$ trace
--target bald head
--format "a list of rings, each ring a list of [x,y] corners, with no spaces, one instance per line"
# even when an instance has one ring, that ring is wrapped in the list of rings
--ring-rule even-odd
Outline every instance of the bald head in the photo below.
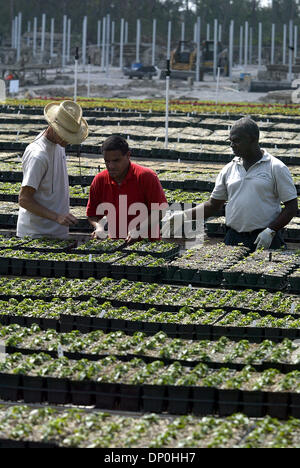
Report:
[[[231,132],[237,132],[240,134],[250,137],[251,140],[254,141],[258,142],[259,140],[259,128],[255,121],[248,117],[246,117],[239,119],[232,127]]]

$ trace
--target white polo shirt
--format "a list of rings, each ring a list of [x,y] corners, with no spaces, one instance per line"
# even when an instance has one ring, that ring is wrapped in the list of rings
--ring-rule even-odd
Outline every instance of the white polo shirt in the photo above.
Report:
[[[69,211],[69,183],[67,171],[65,149],[59,145],[51,142],[41,133],[32,144],[27,147],[22,158],[23,174],[22,186],[29,186],[36,190],[34,197],[39,204],[59,214],[67,214]],[[17,225],[17,236],[22,237],[28,236],[35,237],[66,238],[70,229],[66,226],[62,226],[55,222],[38,216],[20,207]]]
[[[228,202],[225,209],[226,219],[226,225],[239,232],[251,232],[257,229],[264,229],[277,218],[281,211],[281,207],[280,202],[286,202],[291,200],[297,198],[297,192],[289,170],[285,164],[265,151],[263,157],[246,171],[243,165],[242,158],[236,157],[228,164],[224,167],[217,177],[215,187],[211,195],[212,198],[219,200],[225,200]]]

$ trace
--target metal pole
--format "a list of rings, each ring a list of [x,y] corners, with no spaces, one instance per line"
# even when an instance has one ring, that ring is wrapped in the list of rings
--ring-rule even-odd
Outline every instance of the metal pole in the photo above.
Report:
[[[220,23],[219,27],[218,40],[220,42],[222,42],[222,26]]]
[[[67,62],[71,61],[70,60],[70,56],[71,42],[71,20],[72,19],[68,18],[67,27]]]
[[[289,25],[289,65],[288,80],[291,81],[292,81],[292,72],[293,54],[293,22],[294,21],[290,20]]]
[[[254,28],[250,27],[249,32],[249,64],[252,65],[252,60],[253,44],[253,29]]]
[[[91,63],[90,56],[88,56],[88,73],[87,88],[87,96],[89,99],[90,95],[90,65]]]
[[[54,54],[54,26],[55,22],[54,18],[51,18],[51,24],[50,41],[50,57],[52,58]]]
[[[201,18],[199,17],[197,17],[197,32],[196,41],[197,45],[196,64],[196,81],[199,82],[200,80],[200,51],[201,33]]]
[[[125,44],[128,44],[128,23],[126,20],[125,25]]]
[[[17,37],[17,61],[19,61],[21,56],[21,46],[22,28],[22,14],[20,11],[18,14],[18,20]]]
[[[15,48],[15,21],[13,18],[11,25],[11,48]]]
[[[36,53],[37,37],[37,18],[35,17],[34,16],[33,33],[33,54],[35,57]]]
[[[31,25],[31,21],[28,21],[27,24],[27,34],[28,32],[27,39],[27,47],[30,47],[30,41]]]
[[[141,23],[140,19],[137,19],[137,23],[136,38],[136,63],[139,63],[140,59],[140,46],[141,28]]]
[[[82,37],[82,65],[85,66],[86,64],[86,54],[87,36],[87,16],[84,16],[83,22]]]
[[[297,54],[298,40],[298,27],[296,24],[294,27],[294,63],[296,63]]]
[[[275,48],[275,24],[272,24],[272,29],[271,46],[271,63],[273,66],[274,62]]]
[[[98,20],[97,23],[97,47],[100,48],[101,34],[101,20]]]
[[[115,34],[115,21],[112,21],[111,39],[111,62],[110,60],[111,66],[113,66],[114,56],[114,50]]]
[[[218,57],[218,21],[216,18],[214,21],[214,46],[213,65],[213,75],[215,81],[217,76]]]
[[[45,48],[45,37],[46,21],[46,14],[42,14],[42,26],[41,43],[41,52],[43,55]]]
[[[185,23],[183,22],[181,22],[181,41],[184,41],[185,39]],[[181,51],[183,51],[183,43],[181,46]]]
[[[157,20],[153,18],[153,25],[152,42],[152,66],[156,65],[155,64],[156,40],[156,39]]]
[[[286,53],[287,37],[287,26],[288,25],[284,24],[283,29],[283,65],[287,64],[286,63]]]
[[[197,23],[194,23],[194,27],[193,42],[196,43],[197,41]]]
[[[262,24],[260,21],[259,26],[258,35],[259,33],[258,42],[258,66],[261,67],[262,63]]]
[[[111,26],[110,18],[110,14],[107,15],[107,19],[106,26],[107,24],[106,30],[107,34],[106,39],[107,39],[106,50],[106,72],[108,75],[109,71],[109,66],[110,48],[110,24]]]
[[[124,18],[121,19],[120,36],[120,57],[119,66],[122,71],[123,68],[123,59],[124,41]]]
[[[234,20],[231,20],[230,26],[230,30],[229,47],[229,77],[232,78],[233,60],[233,56],[234,38]]]
[[[101,64],[101,68],[103,72],[105,69],[105,51],[106,33],[106,17],[103,18],[102,36],[102,47]]]
[[[210,25],[208,22],[206,29],[206,40],[209,41],[210,39]]]
[[[169,148],[168,147],[168,138],[169,116],[169,95],[170,73],[170,66],[171,44],[171,32],[172,24],[170,20],[168,23],[168,32],[167,53],[167,62],[166,83],[166,104],[165,125],[165,149]]]
[[[77,47],[76,46],[75,59],[74,76],[74,102],[76,102],[77,98],[77,81],[78,69],[79,51],[78,53],[79,48]]]
[[[243,54],[243,26],[240,26],[240,41],[239,58],[239,65],[242,66]]]
[[[63,15],[63,30],[62,53],[62,66],[63,70],[65,66],[66,52],[66,41],[67,23],[67,16],[65,15]]]
[[[218,67],[217,72],[217,77],[216,92],[216,104],[218,104],[219,87],[220,79],[220,69],[221,71],[220,67]]]
[[[249,29],[249,25],[247,21],[245,23],[245,42],[244,59],[244,66],[246,70],[248,63],[248,41]]]

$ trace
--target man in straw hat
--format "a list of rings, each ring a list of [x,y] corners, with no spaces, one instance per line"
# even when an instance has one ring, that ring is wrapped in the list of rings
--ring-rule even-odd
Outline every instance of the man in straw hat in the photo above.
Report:
[[[68,237],[69,227],[76,224],[78,220],[69,212],[69,184],[66,163],[65,147],[69,144],[80,144],[88,137],[88,124],[82,116],[82,109],[77,103],[70,101],[64,101],[60,103],[49,103],[44,109],[44,115],[49,125],[47,129],[38,136],[25,150],[22,161],[23,171],[23,180],[19,198],[20,207],[17,226],[17,236],[22,237],[29,236],[34,238],[43,237],[62,239]]]

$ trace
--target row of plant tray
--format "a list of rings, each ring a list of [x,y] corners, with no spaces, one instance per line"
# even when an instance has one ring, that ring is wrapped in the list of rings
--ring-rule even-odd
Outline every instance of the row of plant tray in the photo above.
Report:
[[[0,213],[0,229],[16,229],[17,222],[18,218],[18,214],[4,213]],[[75,226],[70,226],[70,232],[77,232],[90,233],[92,232],[92,228],[88,222],[86,218],[80,218],[79,217],[78,222]]]
[[[181,152],[169,149],[146,149],[132,148],[132,156],[135,158],[160,158],[172,160],[177,160],[179,159],[192,161],[215,162],[229,163],[232,159],[232,154],[203,152],[204,151],[194,152]],[[82,146],[71,145],[68,149],[69,153],[78,153],[80,151],[87,154],[99,154],[99,146],[89,145],[80,145]],[[10,150],[17,151],[24,151],[28,144],[19,142],[0,142],[0,151],[6,151]],[[300,156],[286,156],[282,155],[277,158],[287,165],[300,165]]]
[[[0,257],[0,275],[26,276],[41,277],[62,277],[87,279],[91,277],[98,279],[109,276],[115,279],[126,279],[134,281],[143,281],[150,282],[155,281],[161,277],[162,271],[162,267],[133,266],[131,265],[116,265],[108,263],[102,263],[93,261],[89,262],[75,261],[60,261],[42,260],[20,259],[4,257]]]
[[[59,319],[53,318],[46,318],[30,317],[15,315],[2,314],[0,317],[0,323],[6,326],[12,324],[18,324],[24,327],[30,327],[35,323],[43,330],[54,329],[59,332],[63,333],[67,333],[73,330],[78,330],[82,333],[88,333],[97,330],[102,330],[107,333],[114,331],[123,331],[129,334],[133,334],[136,332],[142,332],[149,336],[154,335],[162,330],[169,338],[178,338],[194,340],[217,340],[221,337],[225,336],[235,341],[246,339],[252,342],[258,343],[267,339],[276,342],[281,342],[285,337],[292,340],[300,338],[300,329],[290,328],[259,327],[219,326],[216,324],[212,325],[190,324],[151,322],[99,317],[73,316],[75,315],[60,314]]]
[[[46,449],[55,448],[61,448],[60,446],[53,443],[49,443],[37,442],[33,441],[8,439],[0,438],[0,449],[6,448],[9,449],[22,448],[26,449],[35,448],[42,448]]]
[[[217,414],[221,416],[227,416],[239,412],[251,417],[261,417],[268,415],[284,420],[290,416],[300,418],[300,394],[287,392],[251,391],[224,389],[209,387],[158,385],[137,385],[118,383],[109,383],[89,381],[77,381],[48,377],[39,377],[23,375],[0,373],[0,398],[6,401],[22,401],[30,403],[68,404],[90,406],[104,410],[109,410],[160,413],[206,415]]]
[[[206,222],[206,232],[209,237],[224,237],[226,233],[226,228],[225,224],[221,223]],[[300,240],[300,229],[298,229],[286,227],[283,232],[284,240],[288,242],[299,242]]]
[[[87,108],[84,109],[84,115],[89,118],[88,120],[89,124],[99,124],[99,117],[129,117],[131,118],[130,122],[133,122],[132,117],[137,115],[146,119],[165,116],[165,112],[154,110],[137,110],[118,108],[97,107],[93,109]],[[197,109],[195,106],[195,111],[191,113],[177,111],[169,113],[172,118],[190,116],[195,118],[194,123],[189,121],[189,124],[198,127],[201,125],[201,121],[205,119],[238,120],[244,117],[245,113],[232,113],[228,112],[224,113],[213,112],[209,113],[197,113]],[[42,116],[43,116],[43,106],[28,106],[20,105],[16,106],[4,104],[0,106],[0,118],[2,113],[9,113],[13,116],[14,114],[37,115],[41,115],[41,123],[46,123]],[[273,121],[276,123],[299,124],[299,116],[291,116],[266,114],[252,114],[253,118],[257,117],[262,122],[273,123]],[[184,120],[182,123],[185,127],[187,123]],[[20,115],[13,123],[17,120],[20,121]],[[141,122],[141,120],[137,120],[137,124]],[[32,124],[32,119],[28,122]],[[181,123],[176,121],[176,125]],[[148,123],[147,119],[144,124]],[[90,118],[95,117],[95,120]],[[5,115],[5,122],[7,118]]]
[[[120,361],[127,362],[135,358],[142,359],[147,364],[152,363],[158,360],[164,363],[164,365],[171,365],[178,362],[181,366],[192,368],[202,363],[206,364],[212,369],[221,369],[225,367],[234,370],[240,371],[245,367],[245,363],[235,362],[221,362],[202,359],[200,361],[196,359],[190,360],[175,359],[155,356],[148,356],[140,354],[128,354],[124,355],[112,354],[95,354],[79,352],[73,352],[63,351],[63,356],[71,360],[80,360],[84,359],[90,361],[97,361],[109,357],[113,357]],[[257,372],[262,372],[268,369],[276,369],[281,373],[286,374],[291,372],[300,370],[300,364],[294,364],[279,362],[266,361],[259,363],[251,364],[251,367]],[[8,354],[20,353],[23,355],[32,355],[40,353],[45,353],[46,350],[34,348],[26,348],[9,346],[5,348],[5,353]],[[47,354],[53,358],[57,358],[59,354],[55,351],[47,351]]]

